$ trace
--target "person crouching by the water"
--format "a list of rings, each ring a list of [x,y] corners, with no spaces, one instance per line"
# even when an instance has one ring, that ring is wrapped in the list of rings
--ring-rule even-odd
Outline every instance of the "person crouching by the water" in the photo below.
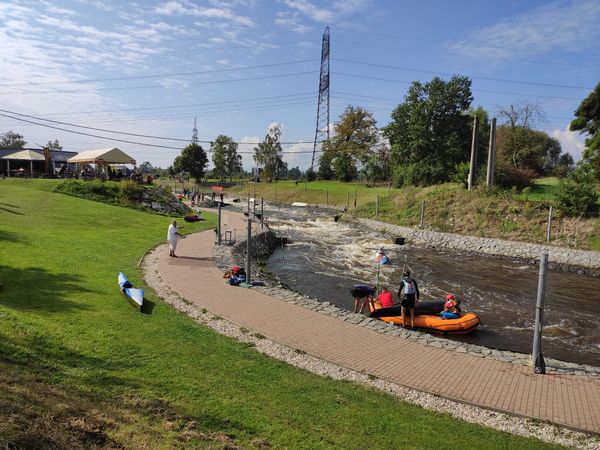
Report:
[[[364,284],[358,284],[351,287],[350,293],[355,300],[354,305],[354,313],[362,313],[364,308],[370,300],[374,298],[375,294],[375,290],[374,288]]]
[[[384,287],[380,293],[377,298],[377,300],[380,304],[382,308],[385,308],[393,306],[393,298],[392,294],[388,289]]]
[[[411,278],[409,270],[403,273],[404,278],[401,280],[398,292],[398,299],[401,300],[401,312],[404,326],[406,326],[406,309],[409,309],[411,320],[411,327],[414,328],[414,314],[415,304],[419,299],[420,295],[417,282]]]
[[[443,319],[456,319],[460,318],[461,310],[459,306],[459,302],[455,298],[454,294],[448,294],[446,297],[446,301],[444,305],[444,310],[440,314]]]
[[[170,252],[169,256],[174,257],[178,257],[175,253],[178,237],[181,236],[178,231],[177,224],[176,220],[173,220],[168,228],[167,237],[167,241],[169,242]]]

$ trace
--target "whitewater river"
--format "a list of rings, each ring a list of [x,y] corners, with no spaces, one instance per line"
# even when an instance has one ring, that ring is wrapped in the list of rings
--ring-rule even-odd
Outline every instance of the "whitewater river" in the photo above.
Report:
[[[350,285],[360,282],[374,283],[389,287],[395,294],[404,267],[410,268],[420,287],[422,299],[441,298],[447,293],[452,293],[462,300],[463,310],[476,312],[482,320],[482,327],[469,335],[448,338],[491,347],[527,353],[531,353],[538,272],[538,267],[506,259],[481,257],[453,252],[395,245],[373,233],[358,230],[348,225],[334,222],[331,211],[272,207],[267,206],[264,211],[270,226],[278,235],[290,238],[291,244],[275,251],[268,261],[268,267],[286,285],[299,292],[348,310],[353,308],[353,300],[349,293]],[[600,366],[600,278],[561,272],[549,271],[546,297],[543,351],[545,356],[573,362]],[[376,250],[385,244],[386,252],[394,260],[391,266],[378,267],[375,256]]]

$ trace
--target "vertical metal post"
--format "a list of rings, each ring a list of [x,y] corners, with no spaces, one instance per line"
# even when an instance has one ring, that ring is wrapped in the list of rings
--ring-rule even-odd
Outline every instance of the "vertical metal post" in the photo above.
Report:
[[[221,240],[222,233],[221,235],[221,213],[222,215],[221,208],[221,202],[219,202],[218,207],[218,215],[217,234],[217,245],[220,246],[221,246],[222,241]]]
[[[543,311],[545,295],[546,281],[546,276],[548,261],[548,254],[546,253],[541,254],[537,294],[534,333],[533,350],[532,358],[534,367],[534,372],[537,374],[545,374],[545,362],[542,353],[541,343],[543,323]]]
[[[375,214],[376,218],[378,216],[379,204],[379,195],[377,195],[376,200],[375,210]]]
[[[488,156],[486,185],[488,189],[493,188],[494,184],[495,157],[496,137],[496,118],[493,118],[491,123]]]
[[[473,129],[472,140],[470,162],[470,168],[467,183],[468,181],[468,190],[471,191],[473,187],[475,181],[477,162],[478,135],[479,119],[477,116],[474,118]]]
[[[552,213],[552,205],[550,205],[549,210],[548,221],[547,226],[546,241],[550,243],[551,233]]]
[[[350,194],[351,193],[347,192],[346,210],[349,210],[349,202]]]
[[[257,200],[255,196],[253,199],[253,214],[255,217],[256,213],[256,206]]]
[[[265,228],[264,227],[264,200],[261,196],[261,229]]]
[[[277,186],[275,186],[275,203],[277,203]]]
[[[252,226],[252,220],[250,216],[248,216],[247,235],[247,243],[246,274],[246,282],[251,284],[251,248]]]
[[[248,192],[247,197],[247,207],[248,217],[250,214],[250,195]]]
[[[329,198],[328,189],[326,189],[326,205],[330,204],[329,203]]]
[[[391,182],[392,181],[388,182],[388,197],[391,197]]]
[[[421,204],[420,224],[420,228],[423,228],[424,226],[424,212],[425,204],[424,199]]]

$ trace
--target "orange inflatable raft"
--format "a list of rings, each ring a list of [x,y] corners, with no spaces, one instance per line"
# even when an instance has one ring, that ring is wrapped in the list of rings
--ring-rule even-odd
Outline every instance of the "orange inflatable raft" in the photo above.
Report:
[[[438,315],[428,314],[415,314],[414,319],[415,328],[423,329],[437,333],[446,334],[466,334],[476,329],[480,323],[479,317],[473,313],[461,313],[459,319],[444,319]],[[369,301],[370,316],[396,325],[403,326],[403,321],[399,306],[394,306],[387,308],[382,308],[378,301]],[[407,322],[410,327],[410,316],[407,310]]]

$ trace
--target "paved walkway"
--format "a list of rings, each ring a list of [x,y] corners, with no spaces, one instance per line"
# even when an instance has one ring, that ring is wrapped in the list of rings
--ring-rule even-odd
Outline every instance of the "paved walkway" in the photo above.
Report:
[[[169,258],[166,245],[162,249],[158,264],[160,274],[170,288],[195,304],[244,327],[260,333],[273,340],[331,362],[406,386],[452,399],[511,414],[530,417],[593,433],[600,433],[600,380],[552,372],[545,375],[535,375],[532,368],[426,346],[393,336],[387,335],[275,299],[255,290],[229,286],[222,277],[222,273],[214,264],[212,253],[215,232],[208,231],[189,236],[179,242],[177,252],[180,258]],[[246,226],[240,213],[223,212],[223,229],[237,229],[238,236],[243,236]]]

